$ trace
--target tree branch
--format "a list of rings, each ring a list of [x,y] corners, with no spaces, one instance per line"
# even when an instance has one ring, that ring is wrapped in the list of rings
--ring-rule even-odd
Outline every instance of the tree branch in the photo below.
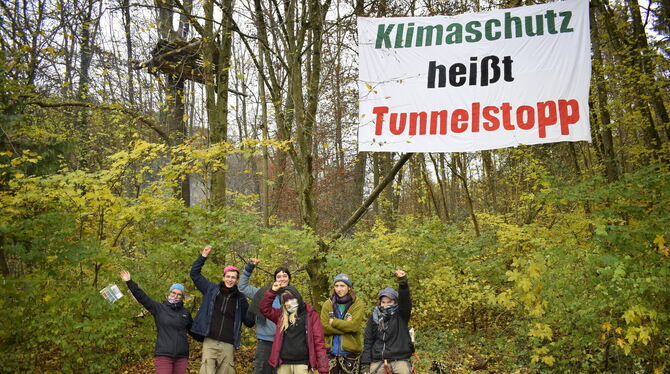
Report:
[[[130,116],[144,124],[148,127],[153,130],[168,144],[170,144],[170,139],[167,133],[162,129],[160,124],[156,121],[140,114],[130,109],[117,104],[106,105],[82,102],[80,101],[72,101],[50,102],[31,99],[25,104],[36,105],[43,108],[75,107],[84,107],[94,109],[120,112]]]
[[[410,159],[413,153],[406,153],[400,158],[381,182],[377,185],[373,191],[365,201],[358,209],[336,233],[331,236],[331,241],[339,239],[342,235],[350,230],[359,220],[364,214],[370,206],[387,186],[387,185],[391,183],[404,164]]]

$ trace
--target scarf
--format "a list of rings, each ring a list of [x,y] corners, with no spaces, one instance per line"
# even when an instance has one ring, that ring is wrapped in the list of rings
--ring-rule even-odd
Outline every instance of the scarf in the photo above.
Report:
[[[339,319],[344,319],[345,316],[349,308],[353,303],[353,298],[348,294],[341,298],[334,294],[331,300],[335,316]],[[341,304],[345,305],[344,310],[340,313],[340,309],[337,304]]]
[[[168,295],[167,300],[170,304],[176,304],[180,302],[181,300],[180,298],[176,298]]]
[[[385,331],[388,327],[388,323],[391,318],[397,310],[398,305],[394,304],[386,307],[376,306],[373,310],[373,320],[378,326],[378,331],[381,332]]]

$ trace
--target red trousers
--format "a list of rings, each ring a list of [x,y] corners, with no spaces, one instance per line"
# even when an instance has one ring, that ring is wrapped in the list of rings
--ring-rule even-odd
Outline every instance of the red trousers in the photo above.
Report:
[[[188,363],[188,358],[175,358],[164,356],[154,356],[155,370],[155,374],[185,374],[187,369]]]

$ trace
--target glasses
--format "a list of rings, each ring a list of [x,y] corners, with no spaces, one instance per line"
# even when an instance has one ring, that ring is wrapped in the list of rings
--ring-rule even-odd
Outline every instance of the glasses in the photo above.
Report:
[[[180,292],[171,291],[170,294],[171,295],[173,295],[177,297],[182,298],[183,296],[184,295]]]

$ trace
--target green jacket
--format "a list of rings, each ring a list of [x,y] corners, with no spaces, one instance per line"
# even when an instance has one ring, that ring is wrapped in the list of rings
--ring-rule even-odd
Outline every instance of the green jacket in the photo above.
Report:
[[[329,323],[329,313],[333,313],[333,305],[331,299],[329,299],[323,303],[320,316],[324,332],[326,343],[328,350],[332,345],[333,335],[342,335],[342,349],[352,353],[360,353],[363,349],[363,339],[362,329],[365,322],[364,317],[364,307],[363,302],[356,298],[347,312],[352,315],[352,320],[348,321],[335,318],[331,326]]]

